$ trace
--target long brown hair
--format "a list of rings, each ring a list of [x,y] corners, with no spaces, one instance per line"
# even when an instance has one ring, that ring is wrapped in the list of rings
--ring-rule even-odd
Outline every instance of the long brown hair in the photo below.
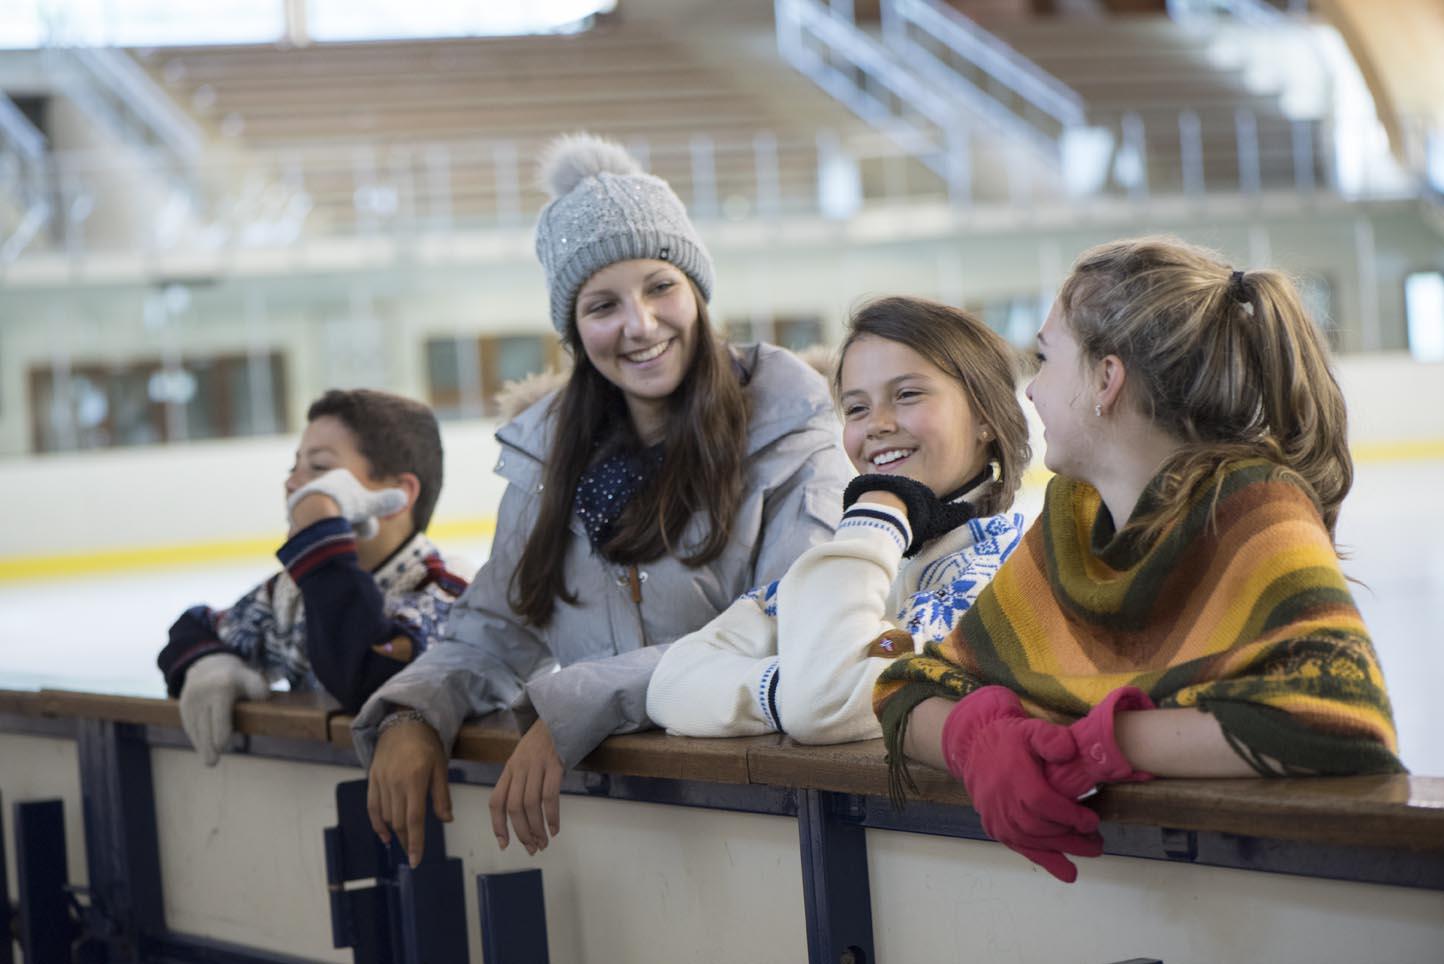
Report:
[[[1077,338],[1085,364],[1116,354],[1129,372],[1125,394],[1161,428],[1183,442],[1183,447],[1163,466],[1160,506],[1128,524],[1150,538],[1172,523],[1208,485],[1220,485],[1227,466],[1242,459],[1263,457],[1293,475],[1313,497],[1332,539],[1341,502],[1352,485],[1353,469],[1347,442],[1347,415],[1344,399],[1329,364],[1327,348],[1290,278],[1275,270],[1233,272],[1217,254],[1172,238],[1145,238],[1104,244],[1082,253],[1058,295],[1062,318]]]
[[[689,278],[698,308],[696,345],[690,367],[668,400],[661,467],[623,510],[601,555],[609,561],[624,565],[646,562],[671,554],[688,566],[700,566],[718,557],[729,541],[743,489],[749,407],[728,346],[712,330],[704,298]],[[509,602],[514,611],[535,627],[548,624],[558,599],[573,605],[578,600],[566,584],[565,566],[575,491],[585,471],[596,460],[623,450],[641,448],[621,390],[600,374],[587,358],[574,320],[568,327],[565,341],[575,361],[567,384],[551,404],[551,417],[556,429],[546,461],[540,510],[510,584]],[[699,511],[707,513],[707,535],[694,546],[680,546],[688,522]]]
[[[925,299],[909,297],[885,297],[868,302],[852,314],[833,375],[834,396],[840,395],[842,360],[856,339],[871,335],[907,346],[960,384],[976,419],[992,428],[992,437],[986,444],[987,459],[996,468],[987,493],[976,503],[980,515],[995,515],[1010,508],[1031,456],[1027,421],[1016,396],[1020,355],[984,323],[966,311]]]

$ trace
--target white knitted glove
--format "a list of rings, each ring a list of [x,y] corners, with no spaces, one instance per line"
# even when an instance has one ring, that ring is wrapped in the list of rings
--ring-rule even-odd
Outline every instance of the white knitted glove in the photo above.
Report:
[[[269,692],[269,686],[264,676],[232,653],[215,653],[201,658],[188,669],[179,699],[183,729],[195,748],[201,755],[206,766],[214,766],[230,740],[233,730],[232,713],[235,702],[243,697],[249,700],[264,700]]]
[[[397,488],[374,490],[366,488],[348,469],[338,468],[329,471],[296,491],[287,500],[288,514],[306,496],[317,493],[329,496],[337,503],[342,517],[351,524],[359,540],[368,540],[376,537],[379,532],[378,516],[392,515],[406,506],[406,492]]]

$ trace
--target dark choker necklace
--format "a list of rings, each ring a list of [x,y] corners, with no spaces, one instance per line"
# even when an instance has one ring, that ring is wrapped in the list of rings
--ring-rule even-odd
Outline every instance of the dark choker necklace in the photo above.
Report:
[[[980,472],[965,482],[959,488],[948,494],[940,497],[940,501],[946,503],[955,502],[983,484],[991,482],[993,478],[991,465],[985,465]]]

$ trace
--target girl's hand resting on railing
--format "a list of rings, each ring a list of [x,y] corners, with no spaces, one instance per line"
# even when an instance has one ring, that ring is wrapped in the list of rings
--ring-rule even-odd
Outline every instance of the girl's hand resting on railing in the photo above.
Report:
[[[508,819],[519,841],[531,856],[546,848],[549,834],[553,837],[559,833],[559,797],[565,767],[556,750],[546,723],[539,718],[522,738],[512,753],[490,797],[490,810],[493,829],[500,848],[505,849],[509,844]]]
[[[1064,727],[1028,715],[1016,694],[1004,687],[996,685],[976,689],[953,707],[941,731],[940,752],[949,771],[963,783],[988,835],[1043,867],[1059,880],[1072,883],[1078,871],[1067,855],[1094,857],[1102,854],[1098,815],[1061,792],[1045,778],[1045,766],[1057,766],[1075,760],[1078,752],[1074,736]]]
[[[385,728],[379,737],[369,773],[367,806],[372,827],[383,843],[389,844],[393,829],[413,868],[418,865],[424,852],[425,809],[429,790],[438,820],[450,822],[452,817],[447,768],[447,754],[436,731],[422,720],[405,720]]]

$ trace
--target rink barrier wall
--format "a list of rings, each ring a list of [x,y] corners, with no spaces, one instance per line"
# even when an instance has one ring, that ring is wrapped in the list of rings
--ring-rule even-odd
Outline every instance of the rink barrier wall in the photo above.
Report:
[[[279,536],[241,538],[129,547],[75,552],[0,556],[0,582],[72,578],[108,573],[129,573],[192,566],[254,561],[262,563],[274,556]],[[1425,461],[1444,461],[1444,439],[1416,439],[1355,445],[1353,452],[1355,464],[1392,464]],[[441,546],[490,541],[497,521],[492,515],[465,518],[439,518],[429,527],[428,535]],[[1041,490],[1052,474],[1038,467],[1026,473],[1023,484]]]
[[[783,735],[725,740],[671,737],[656,731],[610,738],[566,777],[563,793],[793,818],[798,825],[809,961],[874,960],[865,830],[886,830],[977,840],[987,839],[962,787],[945,773],[918,766],[919,799],[899,812],[887,802],[887,769],[880,740],[825,747],[801,747]],[[1444,892],[1444,778],[1396,775],[1340,778],[1169,780],[1105,787],[1090,803],[1102,816],[1106,854]],[[117,941],[165,951],[165,961],[283,962],[300,960],[168,931],[156,898],[160,891],[149,753],[153,747],[187,747],[175,701],[51,690],[0,692],[0,732],[76,740],[84,805],[91,927]],[[348,717],[314,694],[278,694],[266,703],[237,703],[235,752],[274,759],[357,767]],[[497,714],[464,726],[455,747],[453,783],[493,785],[523,729],[511,714]]]
[[[295,435],[202,441],[17,457],[0,460],[0,503],[20,506],[0,538],[0,582],[72,577],[230,562],[274,566],[274,551],[285,535],[281,481],[294,456]],[[1444,365],[1420,363],[1397,353],[1339,355],[1336,371],[1349,406],[1349,441],[1362,478],[1370,466],[1444,462]],[[493,470],[500,454],[495,419],[466,419],[442,423],[447,475],[429,534],[446,550],[460,545],[473,554],[488,540],[505,483]],[[1025,481],[1024,495],[1040,489],[1047,476],[1042,467],[1042,429],[1032,405],[1019,395],[1035,444],[1035,462]]]

